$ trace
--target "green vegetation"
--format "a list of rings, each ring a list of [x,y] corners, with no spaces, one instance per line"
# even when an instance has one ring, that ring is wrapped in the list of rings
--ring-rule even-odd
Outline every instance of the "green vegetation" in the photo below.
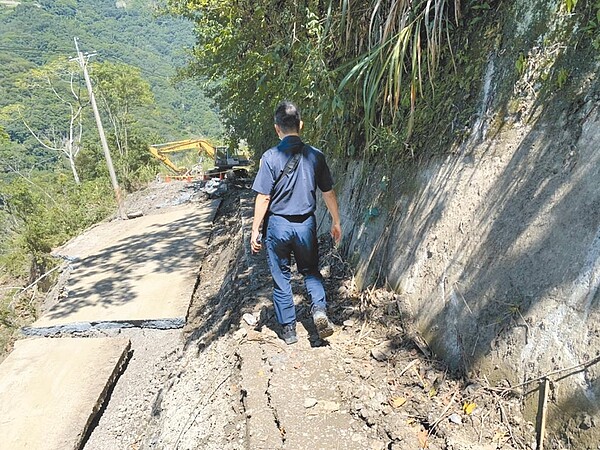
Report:
[[[149,7],[150,1],[127,2],[128,8],[117,8],[114,1],[105,0],[61,1],[45,0],[38,2],[24,2],[18,7],[0,7],[0,76],[3,80],[0,90],[0,108],[15,102],[28,95],[13,83],[15,78],[30,69],[42,66],[60,57],[67,58],[75,56],[73,38],[78,37],[83,52],[98,52],[92,61],[120,63],[138,68],[142,77],[150,84],[156,103],[144,116],[143,125],[151,128],[159,135],[168,140],[191,136],[220,137],[222,130],[218,117],[200,88],[190,81],[175,85],[172,80],[177,68],[184,65],[188,57],[187,52],[193,44],[192,26],[184,21],[166,17],[156,17],[156,12]],[[27,130],[15,125],[15,129],[7,130],[19,143],[28,137]],[[54,103],[54,98],[50,97],[37,100],[43,105]]]
[[[586,2],[584,10],[582,14],[587,18],[587,22],[585,22],[582,31],[588,35],[592,41],[592,45],[595,50],[600,50],[600,0]]]
[[[119,181],[122,187],[131,192],[155,176],[158,166],[147,150],[149,144],[191,137],[201,137],[217,140],[223,139],[223,128],[216,109],[212,107],[201,86],[189,80],[175,81],[178,67],[184,66],[194,39],[192,25],[181,19],[158,15],[150,0],[128,1],[126,7],[118,8],[113,0],[41,0],[21,2],[18,6],[0,5],[0,163],[0,292],[0,354],[13,329],[32,319],[37,307],[37,291],[48,289],[58,272],[52,270],[58,263],[49,256],[51,249],[114,212],[115,206],[106,165],[81,68],[73,59],[76,55],[73,37],[77,37],[82,51],[92,53],[88,66]]]
[[[556,82],[557,88],[560,89],[562,88],[568,79],[569,75],[569,71],[565,68],[561,68],[558,72]]]
[[[30,173],[14,172],[3,175],[0,190],[0,225],[3,231],[0,235],[0,316],[0,355],[11,334],[10,330],[32,320],[36,311],[36,293],[46,291],[55,279],[56,272],[46,276],[57,265],[57,261],[49,255],[50,251],[92,224],[104,219],[114,208],[110,184],[103,178],[86,181],[79,185],[65,172],[52,173],[45,171],[35,171]],[[24,292],[22,287],[33,283],[34,287]]]
[[[518,75],[521,76],[524,74],[527,67],[527,59],[523,53],[521,52],[515,63],[515,67]]]
[[[569,14],[572,13],[578,2],[578,0],[564,0],[564,2],[566,10]]]
[[[368,155],[392,144],[396,153],[405,153],[416,119],[416,106],[424,95],[431,94],[436,69],[442,60],[451,60],[450,44],[452,32],[460,20],[459,2],[446,0],[385,2],[373,1],[359,3],[346,0],[327,2],[307,0],[284,6],[276,0],[249,1],[209,0],[198,2],[169,0],[171,12],[187,17],[196,23],[197,45],[194,50],[195,59],[185,71],[185,75],[219,81],[212,91],[228,127],[247,140],[254,151],[264,150],[272,141],[272,130],[268,119],[276,103],[283,98],[290,98],[302,105],[306,119],[312,124],[308,132],[312,142],[321,143],[340,156]],[[387,143],[379,138],[395,133],[402,128],[404,136]],[[382,133],[381,127],[390,131]]]
[[[600,41],[596,30],[600,17],[600,0],[581,1],[565,0],[522,4],[489,0],[335,1],[303,0],[288,4],[273,0],[166,0],[169,10],[192,21],[196,26],[197,44],[194,49],[194,59],[182,72],[182,76],[213,81],[211,93],[219,106],[227,127],[238,137],[247,138],[252,151],[259,153],[273,144],[273,133],[269,118],[276,103],[285,98],[294,100],[303,107],[308,140],[341,158],[372,158],[381,155],[418,160],[440,148],[449,148],[467,138],[469,127],[473,122],[484,70],[491,55],[506,65],[505,56],[509,56],[515,73],[502,79],[514,85],[525,76],[544,82],[550,77],[561,86],[568,81],[555,65],[559,51],[539,47],[538,38],[548,37],[562,49],[591,44],[595,49]],[[516,40],[506,40],[502,24],[512,23],[509,17],[523,11],[523,21],[531,21],[531,30],[512,30],[520,35]],[[544,71],[535,71],[539,52],[547,51]],[[493,99],[507,105],[503,91]],[[503,48],[504,41],[510,42],[511,48]],[[549,23],[556,24],[556,30],[551,31]]]

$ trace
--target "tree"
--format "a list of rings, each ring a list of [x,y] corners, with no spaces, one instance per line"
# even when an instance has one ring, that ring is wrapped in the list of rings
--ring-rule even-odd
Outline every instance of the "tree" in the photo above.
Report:
[[[20,79],[19,86],[23,89],[50,91],[58,102],[57,109],[62,110],[60,114],[62,121],[58,125],[50,123],[45,124],[38,129],[34,129],[23,114],[19,105],[16,106],[24,124],[31,134],[44,148],[61,153],[67,158],[76,185],[81,183],[77,170],[75,160],[81,149],[81,143],[83,131],[83,112],[89,101],[84,96],[81,80],[77,66],[63,58],[59,58],[44,66],[31,70]],[[38,106],[36,102],[32,102],[28,107],[29,113]]]
[[[151,159],[148,149],[150,139],[159,139],[153,129],[141,123],[139,117],[149,117],[155,108],[154,98],[148,82],[142,77],[140,69],[126,64],[107,62],[92,65],[91,74],[95,80],[95,89],[113,130],[111,142],[119,149],[115,159],[115,163],[121,182],[127,191],[136,187],[141,179],[147,180],[149,174],[143,173]]]
[[[13,172],[16,173],[30,168],[34,166],[34,158],[27,154],[23,145],[11,141],[10,137],[3,127],[0,126],[0,174]],[[4,111],[0,109],[0,119],[2,119]]]
[[[107,62],[92,64],[91,71],[98,93],[113,129],[114,139],[121,156],[127,157],[129,153],[131,125],[137,121],[133,113],[136,108],[149,107],[154,104],[154,98],[149,84],[141,75],[140,69],[126,64]]]

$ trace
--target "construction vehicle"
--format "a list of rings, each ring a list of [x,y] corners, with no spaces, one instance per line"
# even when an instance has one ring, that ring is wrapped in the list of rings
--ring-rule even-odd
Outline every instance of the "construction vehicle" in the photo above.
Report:
[[[227,173],[232,173],[238,176],[246,176],[248,171],[244,168],[251,165],[252,161],[248,159],[245,155],[230,155],[228,146],[214,146],[204,139],[189,139],[178,141],[152,145],[148,148],[151,154],[171,170],[174,174],[174,178],[187,178],[200,175],[208,177],[213,177],[217,176],[222,178]],[[173,156],[175,153],[189,152],[190,150],[195,151],[200,160],[196,159],[195,163],[179,165],[175,163],[169,155]],[[210,164],[215,166],[205,170],[204,158],[210,158]]]

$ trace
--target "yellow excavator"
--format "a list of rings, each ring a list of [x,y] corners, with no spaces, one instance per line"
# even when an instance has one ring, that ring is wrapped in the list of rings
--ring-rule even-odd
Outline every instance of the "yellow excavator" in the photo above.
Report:
[[[189,139],[184,140],[152,145],[149,148],[150,153],[172,171],[176,177],[188,177],[202,174],[209,176],[222,176],[226,173],[231,171],[238,176],[243,176],[247,175],[247,171],[244,167],[250,166],[253,162],[244,155],[230,155],[228,147],[224,146],[214,146],[204,139]],[[190,166],[186,165],[177,165],[168,155],[188,151],[195,150],[201,161]],[[208,157],[215,166],[207,171],[203,171],[202,161],[203,157]]]

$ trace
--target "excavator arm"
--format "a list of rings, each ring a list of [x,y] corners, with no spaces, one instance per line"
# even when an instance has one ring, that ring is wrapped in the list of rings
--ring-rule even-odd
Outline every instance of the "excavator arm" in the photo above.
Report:
[[[199,155],[206,155],[215,161],[216,157],[216,150],[211,144],[204,140],[185,140],[152,145],[149,148],[150,153],[170,169],[177,175],[185,175],[191,170],[185,167],[178,166],[169,158],[168,154],[191,150],[196,150]]]
[[[186,173],[188,168],[183,167],[179,167],[172,162],[169,157],[164,154],[154,146],[150,146],[149,149],[150,153],[157,159],[178,175],[182,175]]]
[[[215,166],[209,173],[219,173],[237,166],[249,166],[252,162],[248,159],[242,156],[229,156],[226,147],[215,147],[207,141],[202,139],[190,139],[160,144],[150,145],[149,150],[152,155],[164,164],[177,175],[188,175],[192,170],[191,168],[181,167],[176,164],[170,159],[168,155],[174,153],[191,150],[195,150],[199,156],[207,156],[214,162]]]

